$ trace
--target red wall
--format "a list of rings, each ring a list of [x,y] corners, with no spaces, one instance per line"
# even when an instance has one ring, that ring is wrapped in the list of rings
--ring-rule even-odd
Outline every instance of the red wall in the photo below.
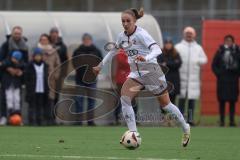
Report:
[[[202,85],[201,90],[202,88],[201,101],[201,114],[204,115],[218,115],[218,104],[216,94],[216,79],[211,69],[211,65],[213,57],[220,44],[222,44],[224,36],[228,34],[232,34],[235,38],[236,39],[236,43],[240,45],[240,21],[236,21],[216,20],[204,20],[203,23],[202,41],[203,47],[207,55],[208,59],[208,63],[203,67],[202,74]],[[238,101],[236,106],[238,115],[240,115],[240,102]],[[227,106],[226,110],[228,114],[228,112],[229,108]]]

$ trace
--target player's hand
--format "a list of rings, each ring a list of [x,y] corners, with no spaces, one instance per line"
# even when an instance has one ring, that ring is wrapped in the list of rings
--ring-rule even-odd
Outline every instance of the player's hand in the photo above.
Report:
[[[101,68],[100,63],[99,65],[92,68],[94,74],[97,76],[101,70]]]
[[[143,56],[139,55],[138,55],[135,60],[138,61],[145,62],[146,60]]]

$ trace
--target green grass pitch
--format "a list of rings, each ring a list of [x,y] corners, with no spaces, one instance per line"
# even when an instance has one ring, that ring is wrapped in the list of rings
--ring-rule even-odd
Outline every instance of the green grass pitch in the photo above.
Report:
[[[181,140],[181,132],[180,128],[154,127],[140,127],[139,129],[142,139],[142,145],[136,150],[128,150],[124,148],[119,143],[120,138],[126,129],[125,127],[0,127],[0,159],[3,160],[82,160],[103,160],[107,159],[122,160],[181,160],[185,159],[194,160],[229,160],[240,159],[240,128],[192,128],[192,135],[190,143],[187,148],[182,148],[180,144]]]

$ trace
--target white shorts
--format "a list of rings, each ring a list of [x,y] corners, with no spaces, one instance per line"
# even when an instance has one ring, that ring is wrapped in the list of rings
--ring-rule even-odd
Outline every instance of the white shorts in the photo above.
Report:
[[[140,74],[145,72],[142,71],[138,72],[131,72],[128,77],[134,80],[140,84],[146,88],[144,89],[146,89],[151,92],[155,95],[160,95],[165,91],[168,89],[168,85],[164,74],[163,74],[159,65],[157,64],[156,66],[155,64],[153,70],[151,67],[150,71],[146,72],[144,73],[146,74]]]

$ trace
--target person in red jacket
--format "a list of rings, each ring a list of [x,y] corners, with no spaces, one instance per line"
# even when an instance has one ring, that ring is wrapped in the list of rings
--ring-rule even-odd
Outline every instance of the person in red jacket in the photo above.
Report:
[[[130,71],[130,67],[128,63],[128,58],[124,50],[122,49],[120,49],[118,53],[114,58],[113,61],[114,61],[113,66],[113,74],[112,72],[113,78],[112,76],[113,82],[115,83],[117,94],[119,95],[119,99],[121,95],[121,89],[124,83],[127,79],[128,74],[129,76]],[[114,113],[115,119],[115,124],[118,125],[119,123],[119,114],[121,110],[121,103],[119,103],[117,108],[116,109]],[[135,100],[133,100],[132,103],[134,107],[133,108],[136,115],[137,112],[137,105]]]

